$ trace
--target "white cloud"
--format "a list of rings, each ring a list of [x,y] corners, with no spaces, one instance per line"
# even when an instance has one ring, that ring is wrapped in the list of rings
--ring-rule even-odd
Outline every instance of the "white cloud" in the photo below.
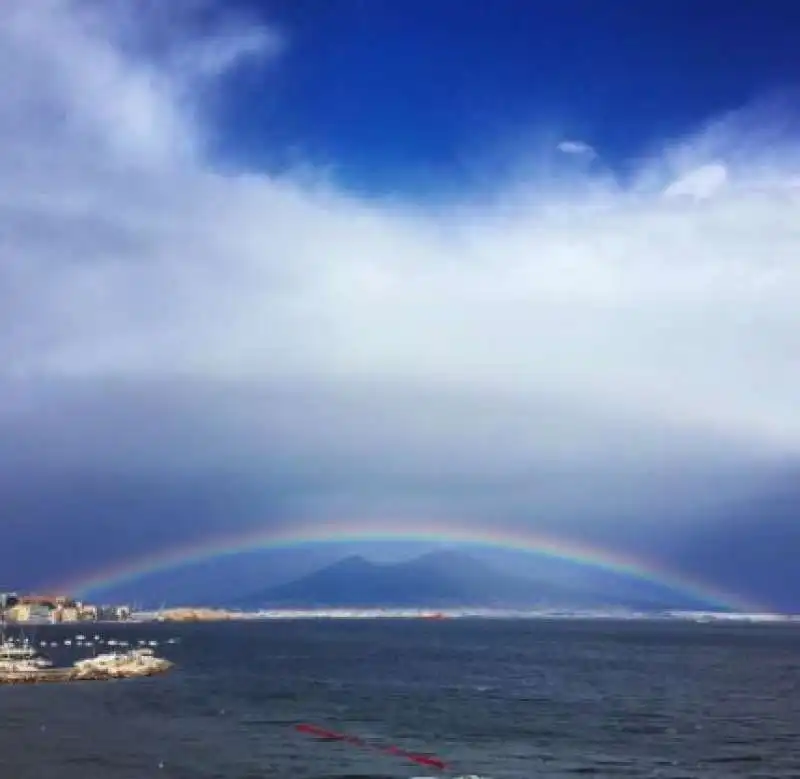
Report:
[[[667,187],[664,191],[665,197],[679,197],[683,196],[698,200],[706,199],[719,193],[727,182],[728,177],[726,167],[718,163],[711,163],[700,167],[682,176]]]
[[[404,474],[430,481],[441,471],[449,484],[465,473],[519,478],[551,467],[626,471],[641,473],[666,458],[674,465],[704,456],[794,456],[800,447],[800,192],[790,187],[800,169],[796,138],[782,138],[780,158],[739,133],[737,115],[651,159],[630,188],[588,176],[565,191],[534,181],[481,205],[464,201],[434,208],[360,200],[329,185],[259,174],[221,175],[203,158],[203,107],[186,101],[193,88],[255,50],[275,54],[277,39],[271,31],[224,27],[220,38],[173,41],[170,56],[154,60],[119,44],[119,18],[78,13],[74,3],[11,1],[0,34],[0,242],[5,260],[0,268],[0,343],[6,458],[21,457],[17,440],[26,440],[40,456],[56,438],[65,457],[162,456],[173,464],[194,457],[276,457],[285,471],[311,461],[336,473]],[[174,445],[166,441],[168,425],[142,433],[156,406],[164,420],[176,415]],[[698,200],[663,198],[679,179]],[[592,149],[574,140],[559,145],[568,154]],[[120,381],[147,389],[115,394]],[[565,506],[569,489],[553,487]],[[201,440],[186,449],[190,429]],[[121,436],[140,443],[120,447]]]
[[[568,140],[564,140],[557,145],[557,149],[565,154],[593,157],[597,156],[595,149],[584,141]]]

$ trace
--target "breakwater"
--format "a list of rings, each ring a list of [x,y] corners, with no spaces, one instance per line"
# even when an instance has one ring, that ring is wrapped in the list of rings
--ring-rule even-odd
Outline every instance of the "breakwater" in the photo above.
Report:
[[[106,655],[79,661],[72,666],[61,668],[7,667],[0,670],[0,685],[51,683],[61,683],[83,681],[99,681],[153,676],[166,673],[175,666],[172,662],[163,658],[133,652],[125,655]]]

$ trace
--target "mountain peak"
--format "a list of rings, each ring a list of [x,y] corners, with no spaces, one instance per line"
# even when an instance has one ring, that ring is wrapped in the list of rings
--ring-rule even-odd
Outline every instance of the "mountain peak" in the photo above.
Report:
[[[311,574],[280,586],[268,589],[244,599],[243,606],[324,607],[429,607],[493,605],[530,602],[536,598],[535,585],[527,580],[510,576],[461,551],[436,550],[410,560],[394,563],[376,563],[358,555],[348,556]]]
[[[605,597],[596,591],[516,576],[496,568],[492,564],[461,550],[444,548],[434,550],[412,559],[393,563],[376,562],[355,553],[290,582],[258,591],[233,603],[244,609],[279,608],[315,609],[320,608],[368,609],[375,608],[594,608],[615,605],[649,609],[673,606],[659,600]]]

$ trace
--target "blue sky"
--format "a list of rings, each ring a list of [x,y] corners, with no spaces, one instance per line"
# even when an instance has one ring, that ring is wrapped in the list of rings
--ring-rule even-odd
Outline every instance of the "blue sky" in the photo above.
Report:
[[[696,129],[701,123],[778,91],[794,88],[798,59],[793,31],[800,22],[800,11],[790,4],[651,2],[645,6],[584,0],[556,3],[519,0],[464,2],[453,0],[399,2],[343,0],[300,2],[244,3],[243,7],[278,28],[288,41],[282,57],[244,79],[238,71],[229,79],[220,142],[227,156],[244,165],[287,162],[298,157],[333,167],[340,182],[359,190],[423,192],[473,183],[475,178],[506,173],[528,142],[543,133],[585,138],[601,151],[605,160],[620,166],[664,140]]]
[[[791,5],[651,3],[587,3],[333,1],[219,4],[210,0],[130,5],[83,0],[7,1],[0,38],[0,238],[8,261],[0,266],[0,471],[4,529],[14,540],[0,583],[21,588],[75,579],[116,561],[260,528],[355,517],[379,527],[403,516],[466,528],[494,522],[637,555],[761,602],[794,608],[800,543],[794,521],[800,429],[797,335],[800,330],[800,132],[795,105],[798,60],[791,35],[800,12]]]

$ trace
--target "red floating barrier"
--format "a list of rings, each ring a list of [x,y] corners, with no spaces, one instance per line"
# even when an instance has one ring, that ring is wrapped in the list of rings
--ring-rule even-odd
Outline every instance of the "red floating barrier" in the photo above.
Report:
[[[332,731],[310,724],[302,723],[295,726],[295,729],[302,732],[322,738],[334,739],[338,740],[342,738],[340,735]]]
[[[395,745],[377,745],[371,744],[356,736],[338,732],[307,723],[301,723],[294,726],[296,731],[327,740],[336,740],[389,754],[406,759],[419,765],[443,770],[447,769],[447,763],[439,758],[415,753],[402,749]]]

